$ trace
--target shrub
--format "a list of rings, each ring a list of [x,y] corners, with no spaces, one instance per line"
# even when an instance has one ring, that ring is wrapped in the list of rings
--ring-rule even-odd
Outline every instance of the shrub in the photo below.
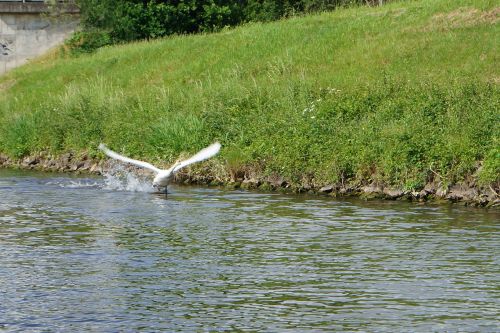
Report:
[[[65,49],[69,51],[71,55],[77,55],[83,53],[90,53],[101,47],[112,44],[112,39],[108,32],[101,30],[93,30],[91,31],[80,31],[73,34],[65,43]]]

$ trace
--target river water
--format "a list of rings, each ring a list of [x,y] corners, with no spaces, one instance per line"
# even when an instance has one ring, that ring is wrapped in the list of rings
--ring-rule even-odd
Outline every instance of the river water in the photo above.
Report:
[[[248,192],[201,187],[171,186],[168,198],[149,192],[149,185],[133,177],[91,178],[0,169],[0,331],[39,332],[224,332],[499,332],[500,325],[500,211],[443,205],[424,205],[400,202],[341,200],[320,197]]]

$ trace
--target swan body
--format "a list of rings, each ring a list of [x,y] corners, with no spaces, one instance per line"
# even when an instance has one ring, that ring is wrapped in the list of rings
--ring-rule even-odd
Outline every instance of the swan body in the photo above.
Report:
[[[104,152],[108,156],[115,159],[144,168],[151,170],[156,174],[153,180],[153,186],[159,188],[166,188],[175,173],[182,168],[194,163],[203,161],[214,156],[219,152],[221,145],[218,141],[203,149],[191,157],[175,164],[170,169],[160,169],[147,162],[132,159],[121,155],[109,149],[103,144],[101,143],[98,148]]]

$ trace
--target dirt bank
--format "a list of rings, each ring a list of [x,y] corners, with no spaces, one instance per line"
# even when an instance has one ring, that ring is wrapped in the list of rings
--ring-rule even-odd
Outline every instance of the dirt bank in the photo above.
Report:
[[[445,186],[439,181],[428,183],[420,190],[407,190],[375,183],[357,184],[325,184],[318,186],[311,180],[305,179],[299,183],[292,183],[278,175],[268,176],[261,175],[257,172],[239,172],[229,171],[223,165],[215,163],[210,166],[200,166],[192,168],[186,168],[176,175],[175,182],[189,184],[206,184],[224,186],[231,188],[237,188],[298,193],[306,193],[339,197],[357,196],[367,200],[375,199],[396,200],[403,200],[421,202],[430,202],[456,203],[473,206],[486,207],[500,207],[499,188],[478,186],[474,180],[457,184]],[[113,166],[115,162],[111,160],[100,160],[91,158],[86,155],[79,155],[68,153],[58,156],[43,153],[16,160],[0,153],[0,167],[59,172],[68,172],[98,174],[102,174]],[[142,173],[150,172],[133,167],[129,168],[135,172]]]

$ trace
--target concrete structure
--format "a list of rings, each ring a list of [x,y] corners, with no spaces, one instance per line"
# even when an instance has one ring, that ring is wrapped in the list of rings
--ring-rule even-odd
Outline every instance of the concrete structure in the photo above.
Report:
[[[45,4],[43,0],[0,0],[0,75],[13,68],[23,64],[29,60],[42,54],[61,43],[74,31],[78,23],[78,8],[73,5],[60,5],[58,7],[63,14],[55,17],[49,14],[49,7]]]

